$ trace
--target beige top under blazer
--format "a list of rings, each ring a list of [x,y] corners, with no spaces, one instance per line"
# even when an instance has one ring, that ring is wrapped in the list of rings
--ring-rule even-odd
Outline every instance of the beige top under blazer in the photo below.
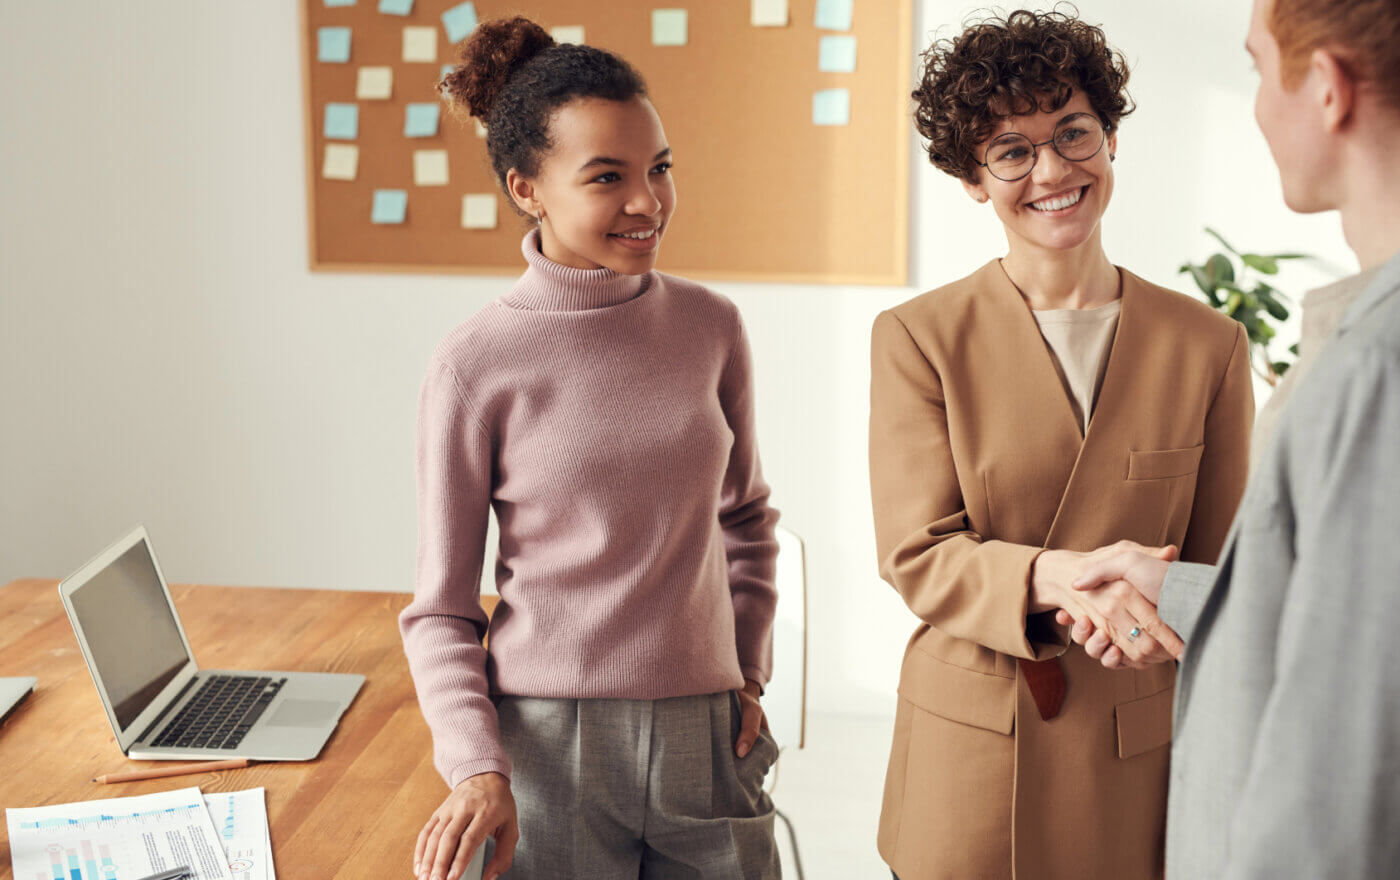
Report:
[[[1087,434],[1082,434],[1036,321],[998,260],[972,275],[880,314],[873,327],[870,462],[879,569],[921,622],[906,647],[899,686],[900,699],[878,840],[881,853],[903,880],[1154,878],[1161,875],[1174,663],[1138,670],[1107,670],[1069,642],[1050,614],[1027,616],[1029,572],[1043,547],[1088,551],[1120,539],[1180,546],[1183,560],[1215,561],[1244,488],[1253,405],[1247,342],[1242,326],[1194,299],[1150,284],[1121,268],[1122,311]],[[1042,722],[1021,677],[1016,660],[1058,657],[1066,674],[1067,692],[1059,716]]]

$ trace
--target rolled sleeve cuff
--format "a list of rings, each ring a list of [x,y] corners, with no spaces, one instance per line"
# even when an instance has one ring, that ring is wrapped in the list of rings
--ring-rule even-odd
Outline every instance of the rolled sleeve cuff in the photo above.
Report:
[[[473,776],[491,772],[498,773],[510,780],[511,766],[509,760],[504,758],[484,758],[467,762],[460,765],[450,774],[449,781],[450,787],[454,789],[463,781]]]

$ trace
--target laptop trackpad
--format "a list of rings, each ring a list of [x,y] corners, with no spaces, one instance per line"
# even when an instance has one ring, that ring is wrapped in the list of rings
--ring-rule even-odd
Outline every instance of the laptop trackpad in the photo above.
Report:
[[[272,726],[311,727],[323,727],[336,721],[339,705],[332,701],[295,699],[286,699],[268,719],[266,724]]]

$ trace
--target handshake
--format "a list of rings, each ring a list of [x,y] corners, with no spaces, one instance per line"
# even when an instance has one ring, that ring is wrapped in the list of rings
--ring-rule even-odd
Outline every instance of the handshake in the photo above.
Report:
[[[1031,572],[1030,613],[1056,611],[1056,622],[1071,627],[1071,638],[1107,668],[1138,668],[1179,658],[1185,644],[1157,615],[1158,596],[1169,564],[1177,558],[1176,547],[1149,548],[1127,540],[1087,553],[1064,550],[1047,550],[1037,558]]]

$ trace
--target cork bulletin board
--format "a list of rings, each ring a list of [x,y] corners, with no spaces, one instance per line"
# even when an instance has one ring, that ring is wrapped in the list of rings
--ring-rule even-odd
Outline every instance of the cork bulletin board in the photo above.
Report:
[[[854,284],[904,284],[907,276],[912,4],[909,0],[663,0],[473,0],[302,0],[310,263],[312,270],[516,274],[524,269],[519,240],[528,228],[493,179],[480,126],[455,116],[438,100],[434,85],[455,55],[451,37],[468,31],[474,22],[522,13],[557,33],[555,37],[616,51],[644,76],[672,147],[678,206],[657,260],[659,270],[692,278]]]

